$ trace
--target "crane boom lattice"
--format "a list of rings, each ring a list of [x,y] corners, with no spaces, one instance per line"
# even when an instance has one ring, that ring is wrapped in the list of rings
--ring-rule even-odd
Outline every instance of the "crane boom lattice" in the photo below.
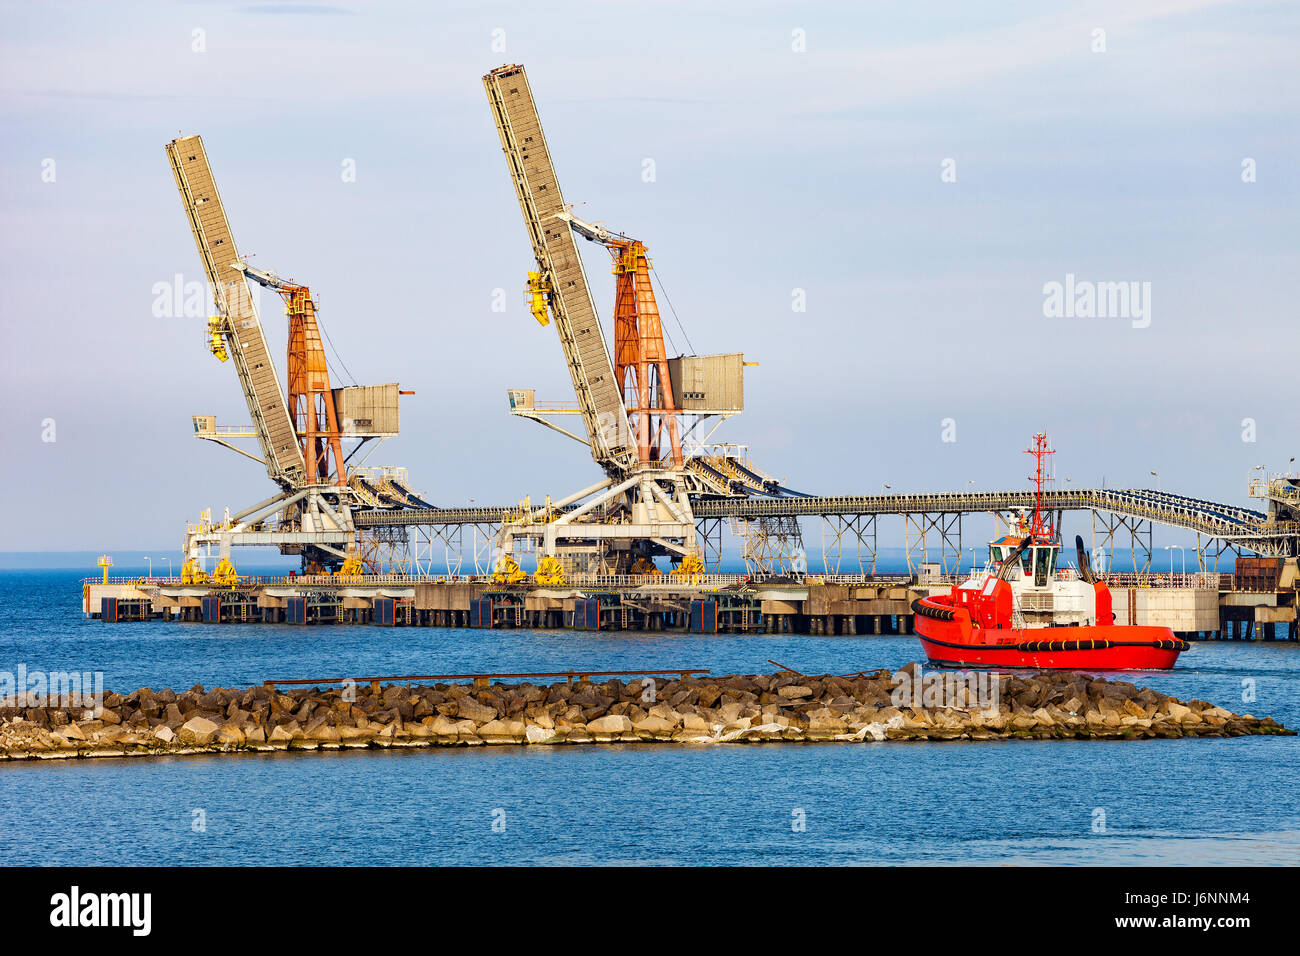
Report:
[[[233,267],[241,260],[199,135],[174,139],[166,149],[215,302],[224,324],[222,334],[226,337],[270,477],[286,489],[301,483],[306,469],[296,433],[244,275]]]
[[[637,460],[619,384],[605,343],[579,251],[568,222],[561,216],[566,210],[524,69],[514,64],[496,69],[483,78],[504,152],[543,281],[549,286],[549,300],[595,461],[610,472],[625,472]]]

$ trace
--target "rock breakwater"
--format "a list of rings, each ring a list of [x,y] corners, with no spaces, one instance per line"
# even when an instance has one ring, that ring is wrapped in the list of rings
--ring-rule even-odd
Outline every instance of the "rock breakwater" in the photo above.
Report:
[[[21,695],[0,703],[0,760],[392,747],[591,744],[645,742],[684,743],[922,741],[1021,739],[1126,739],[1294,734],[1272,719],[1238,714],[1200,699],[1184,701],[1131,683],[1068,672],[1000,675],[992,697],[950,677],[922,688],[917,664],[902,669],[849,676],[757,675],[532,683],[389,685],[374,692],[366,686],[298,688],[284,692],[265,685],[242,689],[137,690],[128,694],[107,693],[97,713],[65,709]]]

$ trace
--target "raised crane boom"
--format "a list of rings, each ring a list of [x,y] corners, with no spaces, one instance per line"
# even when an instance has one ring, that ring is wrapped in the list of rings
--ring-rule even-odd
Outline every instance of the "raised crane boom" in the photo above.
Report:
[[[676,467],[683,467],[683,457],[675,404],[659,312],[650,281],[650,263],[646,247],[642,242],[562,212],[556,216],[568,220],[572,229],[585,238],[603,245],[611,253],[616,281],[614,319],[614,358],[616,379],[622,387],[625,405],[635,436],[639,460],[644,463],[669,461]]]
[[[274,273],[239,262],[235,268],[264,287],[274,290],[284,299],[289,322],[287,371],[289,409],[294,418],[306,469],[307,483],[346,485],[346,473],[341,447],[341,434],[328,372],[328,365],[315,312],[315,304],[308,287],[283,279]]]
[[[566,209],[523,67],[509,64],[490,72],[483,80],[541,276],[541,285],[549,289],[549,301],[595,461],[612,474],[626,473],[638,460],[621,391],[601,330],[579,251],[568,222],[560,216]]]
[[[306,468],[297,437],[243,273],[231,268],[241,261],[200,137],[196,135],[176,139],[165,146],[221,321],[229,353],[233,358],[269,476],[286,489],[302,484]]]

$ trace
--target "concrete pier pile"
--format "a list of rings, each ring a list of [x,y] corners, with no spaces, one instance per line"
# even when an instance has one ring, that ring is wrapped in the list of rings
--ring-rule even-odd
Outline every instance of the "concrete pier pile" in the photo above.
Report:
[[[1131,683],[1063,671],[999,677],[993,685],[985,673],[925,672],[913,663],[897,672],[812,677],[788,673],[673,679],[638,678],[597,682],[402,685],[298,688],[284,693],[266,685],[242,689],[138,690],[126,695],[107,693],[97,716],[13,697],[0,706],[0,759],[27,759],[427,746],[586,744],[653,742],[700,744],[760,742],[1040,739],[1125,739],[1294,734],[1270,718],[1239,715],[1202,700],[1183,701]]]

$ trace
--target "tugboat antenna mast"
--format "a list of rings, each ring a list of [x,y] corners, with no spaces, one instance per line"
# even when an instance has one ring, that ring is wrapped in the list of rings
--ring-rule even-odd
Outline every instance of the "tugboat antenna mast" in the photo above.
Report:
[[[1035,485],[1035,504],[1029,532],[1033,538],[1050,542],[1055,540],[1056,532],[1054,522],[1044,506],[1044,491],[1047,483],[1055,480],[1049,473],[1047,456],[1054,454],[1054,449],[1050,448],[1046,433],[1042,432],[1033,435],[1033,446],[1025,451],[1029,454],[1034,455],[1036,464],[1035,474],[1029,478]]]

